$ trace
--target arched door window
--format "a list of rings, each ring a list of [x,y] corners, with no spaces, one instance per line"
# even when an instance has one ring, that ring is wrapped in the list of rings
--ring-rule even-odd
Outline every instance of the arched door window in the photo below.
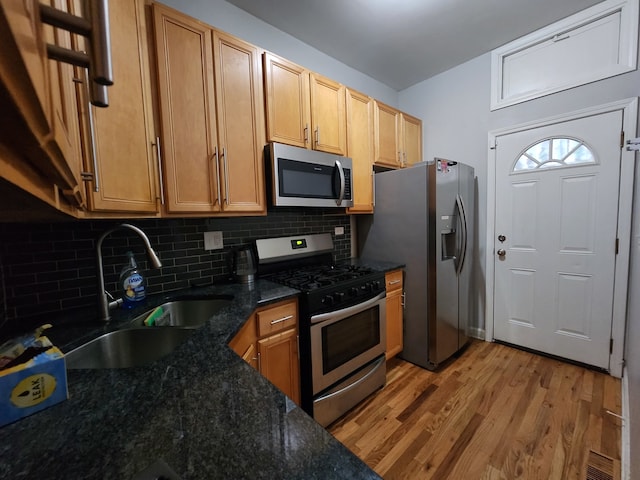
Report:
[[[586,164],[596,164],[596,159],[594,153],[586,144],[577,139],[562,137],[550,137],[530,146],[519,156],[514,165],[513,170],[514,173],[529,171],[539,169],[558,168],[569,167]]]

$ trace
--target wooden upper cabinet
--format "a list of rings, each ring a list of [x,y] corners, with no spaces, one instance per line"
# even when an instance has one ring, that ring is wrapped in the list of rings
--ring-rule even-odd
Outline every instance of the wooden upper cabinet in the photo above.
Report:
[[[342,155],[346,155],[346,137],[345,86],[323,76],[310,72],[302,67],[270,53],[264,53],[264,70],[267,116],[267,140]]]
[[[176,11],[154,3],[153,12],[155,32],[155,48],[158,77],[159,106],[162,134],[161,138],[166,209],[172,213],[220,212],[221,208],[221,188],[219,183],[220,161],[218,153],[217,130],[214,100],[214,81],[212,31],[208,26]]]
[[[374,105],[374,141],[375,163],[379,165],[397,168],[401,166],[400,157],[400,137],[399,133],[400,127],[400,112],[393,108],[375,100]]]
[[[373,179],[374,148],[373,135],[373,98],[347,88],[346,95],[347,129],[347,156],[351,158],[353,163],[353,194],[354,206],[347,209],[348,213],[373,213]]]
[[[51,132],[42,143],[43,149],[46,151],[59,180],[57,181],[69,203],[79,208],[86,208],[86,194],[81,175],[83,168],[78,106],[76,90],[80,84],[76,77],[73,65],[53,60],[48,60],[51,97]],[[71,35],[68,31],[43,25],[44,36],[47,43],[70,49],[72,48]],[[68,12],[69,10],[66,0],[42,1],[57,10]]]
[[[421,120],[382,103],[375,101],[375,125],[374,129],[375,143],[375,164],[387,167],[398,168],[410,166],[422,160],[422,124]]]
[[[311,110],[311,116],[313,149],[340,155],[346,155],[346,139],[345,86],[325,77],[311,73],[310,78]]]
[[[403,166],[407,167],[422,161],[422,120],[404,113],[401,113],[401,151],[403,156],[402,160]]]
[[[33,134],[38,141],[50,133],[51,106],[50,102],[49,69],[41,25],[37,0],[24,0],[0,1],[0,43],[2,47],[2,55],[0,55],[0,81],[22,116],[27,128],[24,134]],[[20,137],[15,141],[22,141]]]
[[[307,148],[311,147],[310,138],[311,123],[309,85],[309,72],[302,67],[270,53],[263,53],[263,63],[265,83],[267,140]]]
[[[58,197],[60,193],[66,196],[73,208],[83,208],[85,203],[81,178],[81,161],[78,117],[74,87],[73,66],[48,60],[45,49],[46,42],[68,48],[71,44],[70,33],[41,24],[39,13],[39,2],[32,0],[3,2],[0,6],[0,42],[3,46],[0,61],[0,83],[5,92],[0,109],[4,116],[0,133],[0,140],[20,157],[31,163],[31,167],[41,175],[44,183],[48,183],[51,196],[57,206],[62,209]],[[43,0],[44,4],[64,11],[68,10],[66,0]],[[31,181],[19,185],[30,192]],[[34,180],[33,186],[42,182]]]
[[[262,73],[258,48],[231,36],[218,31],[213,32],[216,111],[218,116],[218,140],[221,158],[221,175],[223,202],[222,211],[230,213],[266,213],[266,207],[263,154],[265,142],[264,107],[262,88]]]
[[[84,111],[85,169],[93,174],[93,181],[88,182],[90,211],[102,212],[157,213],[158,207],[155,140],[147,46],[147,36],[144,11],[144,0],[109,1],[110,33],[114,79],[114,84],[108,88],[109,108],[88,107]],[[84,96],[83,108],[89,104]]]
[[[153,11],[162,133],[164,182],[167,213],[202,213],[260,214],[266,211],[264,184],[263,150],[264,146],[264,112],[261,85],[260,53],[257,48],[233,37],[213,30],[210,26],[170,8],[154,3]]]

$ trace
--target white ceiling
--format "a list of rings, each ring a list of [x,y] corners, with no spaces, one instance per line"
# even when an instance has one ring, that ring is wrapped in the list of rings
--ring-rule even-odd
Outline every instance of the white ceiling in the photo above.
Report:
[[[227,1],[334,58],[399,91],[556,21],[600,2],[602,0],[227,0]]]

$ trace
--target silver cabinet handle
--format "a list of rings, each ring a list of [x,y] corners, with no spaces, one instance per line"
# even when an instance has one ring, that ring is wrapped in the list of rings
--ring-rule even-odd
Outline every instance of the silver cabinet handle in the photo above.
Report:
[[[308,130],[309,132],[309,126],[307,122],[303,130],[304,139],[304,143],[307,144],[309,141]]]
[[[108,0],[94,0],[86,3],[89,5],[92,32],[90,40],[93,72],[93,80],[102,85],[113,85],[113,73],[111,57],[110,40],[110,33]]]
[[[163,181],[162,157],[161,152],[161,141],[159,136],[157,136],[155,144],[156,150],[156,156],[158,165],[158,169],[160,192],[160,196],[161,204],[164,205],[165,203],[165,199]]]
[[[261,372],[261,355],[259,351],[257,354],[258,371]]]
[[[404,291],[401,296],[401,305],[404,309],[406,305],[406,294]]]
[[[223,151],[222,153],[224,165],[224,174],[225,188],[224,203],[228,205],[229,203],[229,195],[228,164],[227,158],[226,147],[223,147]]]
[[[316,146],[319,145],[319,125],[315,130],[315,142]]]
[[[87,105],[88,110],[89,130],[91,155],[93,168],[92,178],[94,187],[93,189],[96,194],[100,191],[100,182],[98,168],[98,164],[95,137],[95,124],[92,106],[90,102]],[[86,76],[85,86],[87,90],[87,95],[90,95],[89,79],[87,70],[85,70]]]
[[[272,320],[269,324],[273,325],[284,322],[293,318],[295,317],[293,315],[289,315],[287,316],[286,316],[276,320]]]
[[[67,63],[88,69],[89,98],[92,104],[101,107],[108,107],[108,102],[106,89],[101,87],[113,84],[113,74],[110,44],[110,33],[108,0],[93,0],[84,3],[89,20],[42,4],[39,5],[40,17],[42,22],[88,38],[91,51],[89,56],[85,52],[81,52],[51,44],[47,44],[47,56],[51,59]]]
[[[214,148],[214,154],[216,170],[216,178],[217,192],[217,196],[216,200],[220,205],[221,201],[221,197],[220,176],[220,168],[218,150],[217,144]]]

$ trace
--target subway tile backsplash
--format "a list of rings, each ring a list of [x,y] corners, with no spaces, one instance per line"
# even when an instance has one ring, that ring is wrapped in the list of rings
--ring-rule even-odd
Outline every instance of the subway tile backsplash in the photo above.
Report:
[[[158,293],[188,287],[191,283],[202,284],[224,280],[229,277],[228,252],[235,246],[250,242],[258,238],[334,232],[335,227],[344,226],[344,235],[334,237],[336,261],[348,259],[351,253],[351,237],[349,216],[331,209],[278,208],[261,217],[214,218],[202,219],[153,219],[74,221],[59,223],[0,223],[0,329],[9,324],[70,308],[96,306],[97,272],[95,244],[102,233],[120,223],[129,223],[140,228],[146,233],[164,265],[160,270],[149,270],[143,244],[136,234],[123,228],[105,238],[102,249],[107,290],[117,295],[117,280],[121,269],[126,261],[126,250],[132,250],[147,279],[147,292]],[[222,231],[225,248],[221,250],[204,251],[204,231]]]

